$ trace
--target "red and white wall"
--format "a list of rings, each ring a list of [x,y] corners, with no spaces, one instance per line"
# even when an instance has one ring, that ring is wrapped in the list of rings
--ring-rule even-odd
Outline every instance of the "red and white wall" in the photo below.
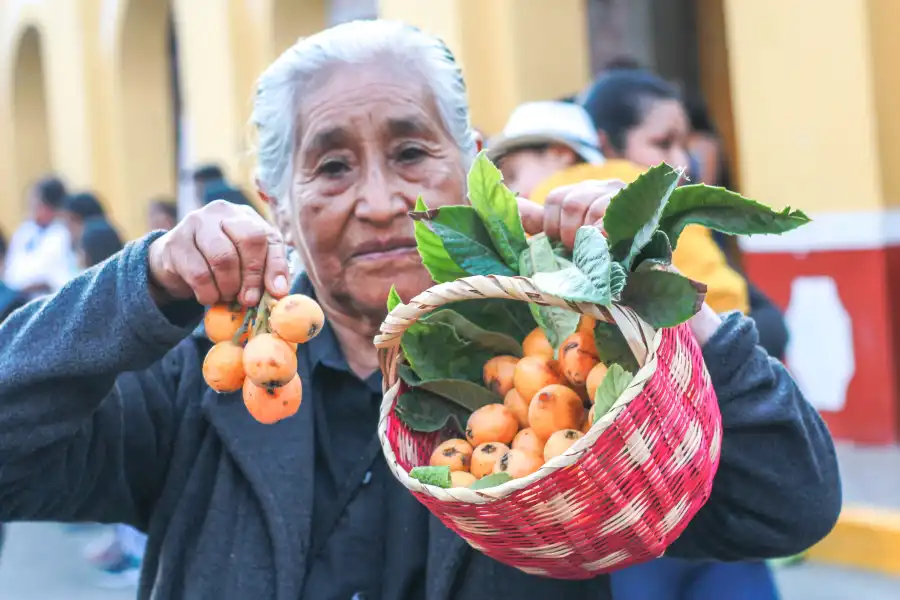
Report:
[[[786,362],[811,403],[821,411],[835,438],[866,444],[888,444],[900,441],[900,323],[894,314],[900,306],[900,211],[874,210],[842,213],[832,212],[812,216],[812,223],[783,236],[755,236],[742,241],[747,276],[785,310],[791,337]]]

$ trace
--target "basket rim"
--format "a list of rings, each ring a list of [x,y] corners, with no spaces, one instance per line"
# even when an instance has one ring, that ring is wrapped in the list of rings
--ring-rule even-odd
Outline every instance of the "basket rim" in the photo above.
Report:
[[[484,490],[472,490],[468,488],[443,488],[423,483],[413,478],[400,466],[387,435],[387,423],[402,381],[399,379],[387,389],[382,399],[378,430],[378,434],[385,460],[395,477],[411,492],[427,494],[441,501],[471,504],[486,504],[498,501],[547,477],[557,470],[566,468],[576,463],[584,452],[594,444],[605,431],[609,429],[623,411],[643,390],[646,384],[658,369],[658,353],[664,330],[662,328],[656,331],[651,341],[646,361],[607,413],[591,426],[589,431],[562,454],[545,463],[534,473],[522,478],[512,480]]]

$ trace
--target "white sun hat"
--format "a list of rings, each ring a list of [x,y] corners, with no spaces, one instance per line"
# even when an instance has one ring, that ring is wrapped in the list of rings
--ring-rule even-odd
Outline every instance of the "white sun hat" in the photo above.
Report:
[[[581,106],[572,103],[557,101],[538,101],[520,104],[511,114],[501,134],[489,141],[486,150],[487,156],[493,161],[519,148],[551,143],[561,144],[569,148],[588,163],[597,164],[604,162],[603,156],[599,149],[599,138],[590,116]]]

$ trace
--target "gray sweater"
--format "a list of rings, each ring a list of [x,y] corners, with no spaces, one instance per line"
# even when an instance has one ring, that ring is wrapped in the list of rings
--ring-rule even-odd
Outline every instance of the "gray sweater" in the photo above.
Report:
[[[124,522],[148,532],[149,538],[140,593],[142,599],[297,600],[303,588],[311,518],[313,478],[313,427],[308,410],[275,425],[260,425],[249,416],[237,394],[218,396],[202,382],[203,342],[192,335],[202,310],[192,303],[161,313],[147,293],[147,250],[153,235],[128,245],[122,253],[75,279],[54,296],[31,303],[11,316],[0,328],[0,522],[22,520]],[[724,428],[721,462],[711,497],[669,553],[690,558],[731,560],[791,555],[818,541],[832,528],[842,504],[834,449],[826,428],[783,367],[757,347],[757,334],[751,320],[732,314],[703,350],[720,403]],[[403,582],[391,583],[391,565],[416,552],[427,553],[427,600],[529,600],[560,595],[571,599],[597,600],[608,597],[606,576],[587,582],[560,582],[526,575],[476,553],[421,508],[409,494],[397,495],[387,541],[385,600],[404,599]],[[423,540],[426,547],[412,548],[411,540]]]

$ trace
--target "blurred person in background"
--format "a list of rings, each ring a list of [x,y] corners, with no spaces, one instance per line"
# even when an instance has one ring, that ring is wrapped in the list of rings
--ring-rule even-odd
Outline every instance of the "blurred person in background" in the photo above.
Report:
[[[81,239],[85,221],[96,217],[105,218],[105,211],[100,201],[96,195],[90,192],[82,192],[67,196],[63,204],[61,215],[68,230],[73,243],[73,248],[76,252]]]
[[[594,121],[604,155],[629,160],[644,167],[651,167],[664,162],[674,167],[690,168],[691,160],[688,146],[691,132],[691,124],[677,88],[649,71],[623,68],[606,71],[586,91],[580,101]],[[665,557],[612,573],[613,597],[619,600],[719,600],[725,596],[730,600],[777,600],[778,593],[770,570],[766,562],[714,563]],[[679,240],[673,262],[685,275],[709,285],[710,297],[715,290],[728,292],[706,300],[720,312],[739,310],[745,313],[751,311],[747,281],[729,266],[726,257],[708,230],[696,225],[687,227]],[[689,252],[695,260],[689,268],[679,257]]]
[[[7,285],[29,297],[33,297],[58,290],[75,275],[75,263],[71,237],[60,216],[66,196],[66,187],[58,177],[48,175],[34,184],[29,191],[30,218],[16,230],[10,241],[4,272],[4,279]]]
[[[192,178],[195,196],[198,206],[203,206],[206,195],[206,187],[213,184],[223,184],[227,182],[223,171],[218,165],[212,164],[207,164],[199,167],[194,170]]]
[[[148,227],[149,231],[162,230],[170,230],[178,223],[178,211],[176,201],[166,198],[159,198],[152,201],[148,208]]]
[[[737,191],[731,173],[724,146],[705,103],[698,95],[690,95],[685,101],[691,127],[688,143],[692,178],[697,182]],[[750,311],[749,315],[757,324],[760,336],[760,343],[769,354],[780,360],[784,359],[789,337],[788,328],[782,312],[761,290],[748,280]],[[713,237],[724,253],[730,265],[746,278],[743,267],[737,237],[716,232],[712,232]]]

